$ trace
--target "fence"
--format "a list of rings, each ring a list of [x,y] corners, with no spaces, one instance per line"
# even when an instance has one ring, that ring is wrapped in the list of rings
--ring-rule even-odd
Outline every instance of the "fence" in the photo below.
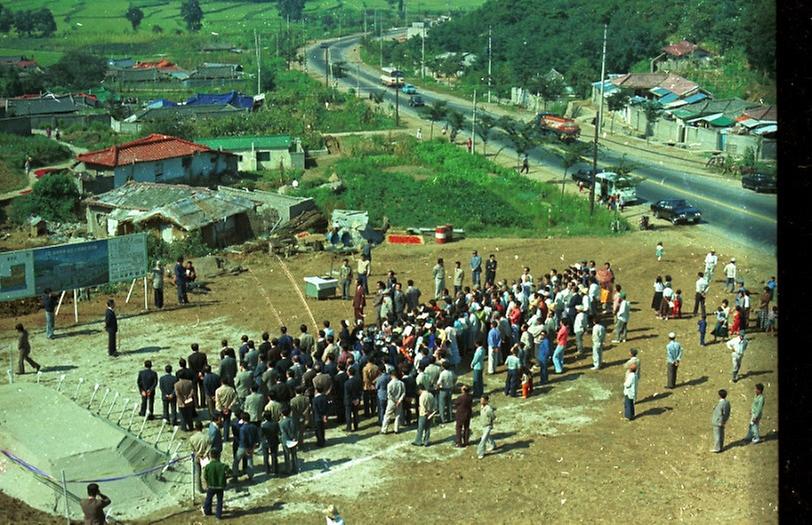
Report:
[[[82,516],[78,504],[84,497],[85,485],[89,483],[112,483],[155,475],[158,481],[167,481],[167,476],[172,476],[171,481],[178,482],[186,476],[190,478],[191,501],[194,502],[196,488],[193,473],[193,455],[179,453],[183,441],[177,437],[180,426],[171,427],[163,418],[160,425],[148,425],[150,413],[142,417],[136,415],[140,406],[140,396],[134,393],[131,398],[101,384],[87,381],[82,377],[69,377],[65,372],[46,383],[41,372],[36,373],[36,383],[52,387],[59,393],[89,412],[91,416],[117,428],[124,437],[115,451],[135,467],[135,471],[116,475],[99,477],[92,479],[67,479],[64,468],[60,473],[49,473],[8,450],[0,451],[7,458],[23,470],[33,475],[36,480],[53,490],[57,499],[54,508],[63,512],[68,524],[71,517]],[[9,367],[7,374],[9,383],[14,383],[13,371]],[[13,352],[9,351],[10,364],[13,368]],[[181,467],[184,463],[188,465],[188,470]]]

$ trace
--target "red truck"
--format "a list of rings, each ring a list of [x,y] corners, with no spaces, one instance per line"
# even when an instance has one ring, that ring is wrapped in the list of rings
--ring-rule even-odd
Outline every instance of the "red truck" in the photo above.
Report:
[[[580,128],[575,120],[554,115],[550,113],[538,113],[536,117],[536,122],[542,132],[556,134],[560,141],[568,142],[576,140],[580,134]]]

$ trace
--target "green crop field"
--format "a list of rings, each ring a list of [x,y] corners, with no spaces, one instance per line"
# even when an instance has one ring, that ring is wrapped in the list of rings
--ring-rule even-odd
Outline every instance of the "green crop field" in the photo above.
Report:
[[[180,0],[150,0],[131,2],[127,0],[107,0],[103,2],[89,2],[85,0],[21,0],[7,5],[14,10],[33,9],[46,7],[52,10],[57,26],[57,32],[50,38],[21,38],[12,33],[0,36],[0,53],[5,54],[26,54],[46,65],[55,62],[64,51],[70,48],[85,48],[109,56],[135,56],[140,59],[161,56],[175,57],[178,51],[182,57],[188,56],[190,48],[197,50],[203,42],[228,42],[247,48],[253,46],[253,30],[259,31],[270,45],[274,34],[287,25],[280,17],[275,2],[243,2],[209,1],[201,2],[204,13],[203,28],[196,34],[188,34],[180,14]],[[305,5],[305,22],[292,23],[293,28],[299,31],[304,27],[310,38],[338,34],[337,20],[341,20],[344,33],[363,24],[363,9],[380,11],[386,28],[397,24],[396,13],[385,0],[311,0]],[[408,21],[419,20],[424,15],[445,13],[449,10],[473,9],[484,0],[425,0],[407,3]],[[138,31],[134,32],[123,15],[130,5],[141,8],[145,16]],[[332,30],[326,32],[318,23],[327,13],[334,17]],[[368,21],[371,27],[373,17],[369,14]]]

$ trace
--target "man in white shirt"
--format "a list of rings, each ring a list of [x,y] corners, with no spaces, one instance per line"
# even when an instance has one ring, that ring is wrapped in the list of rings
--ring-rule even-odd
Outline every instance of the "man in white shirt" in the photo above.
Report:
[[[574,320],[574,327],[573,327],[576,340],[576,346],[579,358],[584,354],[583,336],[588,324],[587,316],[582,305],[577,305],[576,308],[577,313]]]
[[[730,262],[725,266],[723,271],[726,279],[725,291],[732,293],[735,291],[735,283],[737,271],[735,258],[731,258]]]
[[[625,292],[621,292],[620,297],[621,301],[616,316],[616,323],[612,343],[626,342],[627,328],[630,315],[630,309],[628,301],[627,302]]]
[[[637,384],[636,365],[631,363],[628,368],[625,376],[623,388],[624,394],[624,415],[627,420],[630,421],[634,419],[634,405],[637,395]]]
[[[740,330],[738,335],[726,343],[727,348],[731,350],[732,368],[732,380],[734,383],[738,381],[739,377],[739,373],[743,356],[748,344],[748,341],[744,330]]]
[[[602,362],[602,357],[603,345],[606,333],[606,329],[600,322],[596,322],[592,330],[592,349],[593,365],[592,369],[596,370],[600,369]]]
[[[698,277],[695,284],[695,299],[693,311],[693,315],[696,316],[698,312],[701,308],[701,315],[703,318],[706,314],[705,305],[705,299],[709,285],[707,280],[705,277],[703,272],[698,272]]]
[[[713,277],[713,273],[718,262],[718,258],[716,255],[714,250],[712,250],[706,255],[705,262],[705,268],[704,273],[709,283],[712,282]]]

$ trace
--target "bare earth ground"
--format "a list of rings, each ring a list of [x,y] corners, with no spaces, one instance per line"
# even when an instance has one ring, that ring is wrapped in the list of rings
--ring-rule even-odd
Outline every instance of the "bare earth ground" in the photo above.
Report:
[[[364,420],[359,434],[348,436],[336,428],[327,431],[328,447],[319,451],[307,448],[299,455],[305,466],[298,476],[277,480],[258,475],[250,486],[226,492],[227,518],[249,517],[258,523],[323,524],[321,510],[333,502],[349,523],[532,523],[554,519],[562,523],[626,521],[630,513],[641,523],[681,522],[776,523],[777,515],[777,339],[753,332],[743,366],[744,379],[730,384],[730,355],[722,344],[699,348],[695,319],[661,321],[648,309],[655,275],[669,273],[684,291],[685,310],[690,313],[694,278],[711,243],[723,261],[735,255],[748,286],[753,290],[775,271],[775,258],[718,240],[690,227],[661,226],[657,232],[637,232],[618,238],[523,240],[470,239],[441,246],[430,244],[414,247],[383,246],[373,251],[373,279],[392,267],[403,281],[412,277],[425,294],[431,293],[430,270],[436,257],[466,262],[472,249],[498,255],[498,278],[515,278],[526,263],[536,276],[584,258],[610,261],[633,304],[629,342],[606,347],[604,370],[593,372],[590,358],[576,361],[568,355],[566,372],[526,400],[505,398],[500,394],[505,372],[485,379],[497,412],[497,452],[478,462],[473,448],[453,449],[453,425],[433,428],[431,448],[413,448],[414,426],[399,435],[379,436],[371,420]],[[102,330],[103,296],[80,305],[80,326],[70,327],[73,306],[68,303],[57,319],[57,339],[49,343],[42,333],[42,313],[0,320],[1,344],[12,343],[13,325],[20,321],[32,327],[33,357],[45,367],[63,367],[73,384],[82,376],[135,398],[135,377],[144,359],[151,358],[159,370],[189,353],[188,345],[197,340],[215,363],[220,337],[235,342],[243,332],[256,339],[261,330],[278,331],[277,313],[291,329],[310,319],[277,260],[258,254],[231,257],[251,271],[210,281],[211,294],[194,297],[191,307],[143,314],[143,289],[138,286],[130,305],[119,295],[121,357],[110,361],[105,354],[106,336]],[[636,421],[622,420],[622,366],[631,347],[639,347],[642,366]],[[733,407],[726,438],[730,447],[721,454],[711,454],[710,416],[719,388],[726,388]],[[746,432],[754,383],[765,383],[767,400],[762,427],[764,444],[743,446],[736,443]],[[665,391],[665,333],[674,330],[686,349],[676,390]],[[56,523],[56,519],[0,494],[0,523]],[[322,252],[290,258],[286,263],[300,289],[303,277],[329,272],[332,255]],[[351,317],[351,305],[340,300],[307,301],[317,321]],[[198,507],[144,517],[144,523],[189,524],[205,522]],[[707,303],[711,310],[725,297],[718,274]],[[654,245],[663,240],[667,259],[658,263],[654,257]],[[60,371],[43,373],[44,382],[55,383]],[[147,437],[157,434],[159,422],[148,427]],[[174,306],[173,290],[169,284],[166,302]],[[460,382],[471,384],[467,366]],[[17,467],[2,460],[0,471]],[[474,419],[472,443],[480,436]],[[34,381],[33,373],[20,379]]]

